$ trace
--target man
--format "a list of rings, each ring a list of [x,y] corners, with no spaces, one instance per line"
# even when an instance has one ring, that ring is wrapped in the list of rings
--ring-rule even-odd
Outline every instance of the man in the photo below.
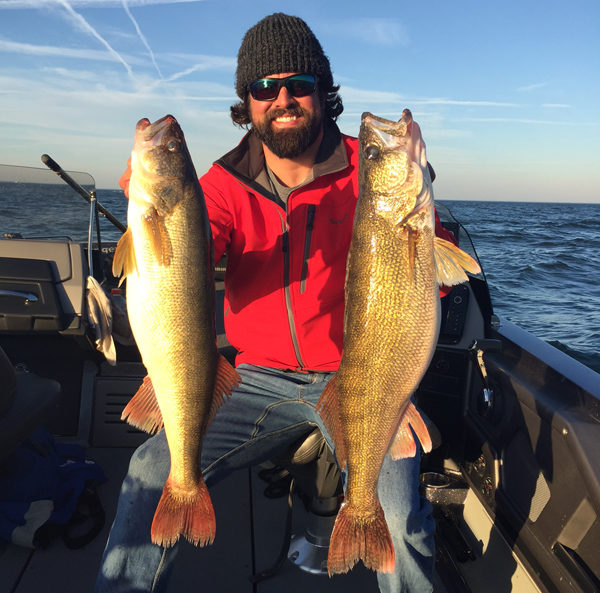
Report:
[[[308,25],[299,18],[279,13],[264,18],[247,32],[239,49],[235,88],[241,101],[230,109],[235,124],[252,126],[239,145],[216,162],[201,180],[213,233],[216,262],[226,251],[228,258],[225,299],[225,325],[228,339],[238,351],[236,365],[243,382],[219,410],[208,429],[203,446],[202,463],[206,483],[210,486],[232,471],[270,459],[318,426],[332,444],[314,405],[340,362],[343,340],[344,278],[358,188],[357,140],[341,134],[334,121],[344,108],[332,78],[329,61]],[[169,467],[169,453],[163,431],[143,444],[133,455],[96,586],[96,592],[164,591],[177,547],[162,549],[149,541],[150,526]],[[396,550],[395,573],[377,575],[381,592],[432,592],[433,526],[429,503],[422,503],[418,493],[419,455],[414,458],[394,462],[386,456],[379,481],[379,494]]]

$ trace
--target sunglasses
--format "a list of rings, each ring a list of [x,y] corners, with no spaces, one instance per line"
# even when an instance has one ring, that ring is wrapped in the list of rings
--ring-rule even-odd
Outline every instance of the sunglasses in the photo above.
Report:
[[[309,74],[296,74],[283,78],[264,78],[254,82],[249,85],[249,92],[255,100],[262,101],[272,101],[276,99],[283,85],[292,97],[297,98],[305,97],[311,95],[316,90],[316,76]]]

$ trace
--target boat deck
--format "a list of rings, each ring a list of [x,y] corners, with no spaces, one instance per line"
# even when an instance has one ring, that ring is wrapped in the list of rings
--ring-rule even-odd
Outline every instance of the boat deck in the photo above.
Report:
[[[168,591],[184,593],[205,590],[208,581],[211,593],[273,593],[285,590],[289,593],[304,592],[313,588],[324,593],[346,592],[376,593],[378,589],[375,574],[359,565],[349,574],[330,577],[306,573],[288,560],[274,577],[254,585],[249,578],[254,573],[271,567],[279,553],[283,539],[287,509],[287,497],[269,499],[262,494],[266,485],[258,476],[258,470],[237,471],[211,490],[217,521],[217,535],[213,545],[198,549],[184,541],[181,545],[174,574]],[[107,474],[108,481],[97,488],[107,516],[106,525],[100,534],[86,546],[77,550],[68,549],[61,540],[55,540],[49,548],[35,551],[12,545],[0,546],[0,593],[38,593],[43,590],[55,593],[87,593],[92,591],[104,547],[114,514],[121,482],[126,472],[132,448],[89,448],[88,457],[98,462]],[[304,509],[300,500],[294,499],[294,524],[301,532]]]

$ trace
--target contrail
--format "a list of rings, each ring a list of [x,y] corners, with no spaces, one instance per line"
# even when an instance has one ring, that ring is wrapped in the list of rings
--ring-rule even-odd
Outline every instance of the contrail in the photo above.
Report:
[[[197,64],[183,71],[174,74],[165,80],[165,82],[172,82],[180,78],[188,75],[199,70],[207,70],[206,66],[203,64]]]
[[[104,45],[111,55],[121,62],[127,71],[130,77],[133,78],[133,72],[128,64],[117,51],[113,49],[110,45],[82,16],[73,9],[67,0],[59,0],[60,4],[64,7],[77,25],[84,31],[90,33],[99,41]]]
[[[140,39],[144,45],[147,49],[153,63],[158,73],[160,78],[163,79],[162,74],[155,59],[154,54],[150,46],[142,32],[137,22],[130,11],[126,0],[122,0],[123,8],[124,6],[125,11],[132,22],[135,28]]]

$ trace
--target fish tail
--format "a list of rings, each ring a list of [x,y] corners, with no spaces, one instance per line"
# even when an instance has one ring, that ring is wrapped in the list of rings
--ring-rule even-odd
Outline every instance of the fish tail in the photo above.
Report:
[[[395,554],[392,541],[382,508],[378,501],[375,511],[366,516],[351,505],[343,504],[338,514],[331,537],[328,555],[328,571],[329,575],[348,572],[360,559],[367,568],[375,571],[393,573],[395,566]]]
[[[151,536],[153,543],[166,547],[173,546],[182,534],[191,544],[203,546],[213,542],[215,535],[216,525],[214,512],[209,492],[201,477],[195,489],[192,493],[175,489],[169,477],[164,487],[162,495],[157,507],[151,529]]]

